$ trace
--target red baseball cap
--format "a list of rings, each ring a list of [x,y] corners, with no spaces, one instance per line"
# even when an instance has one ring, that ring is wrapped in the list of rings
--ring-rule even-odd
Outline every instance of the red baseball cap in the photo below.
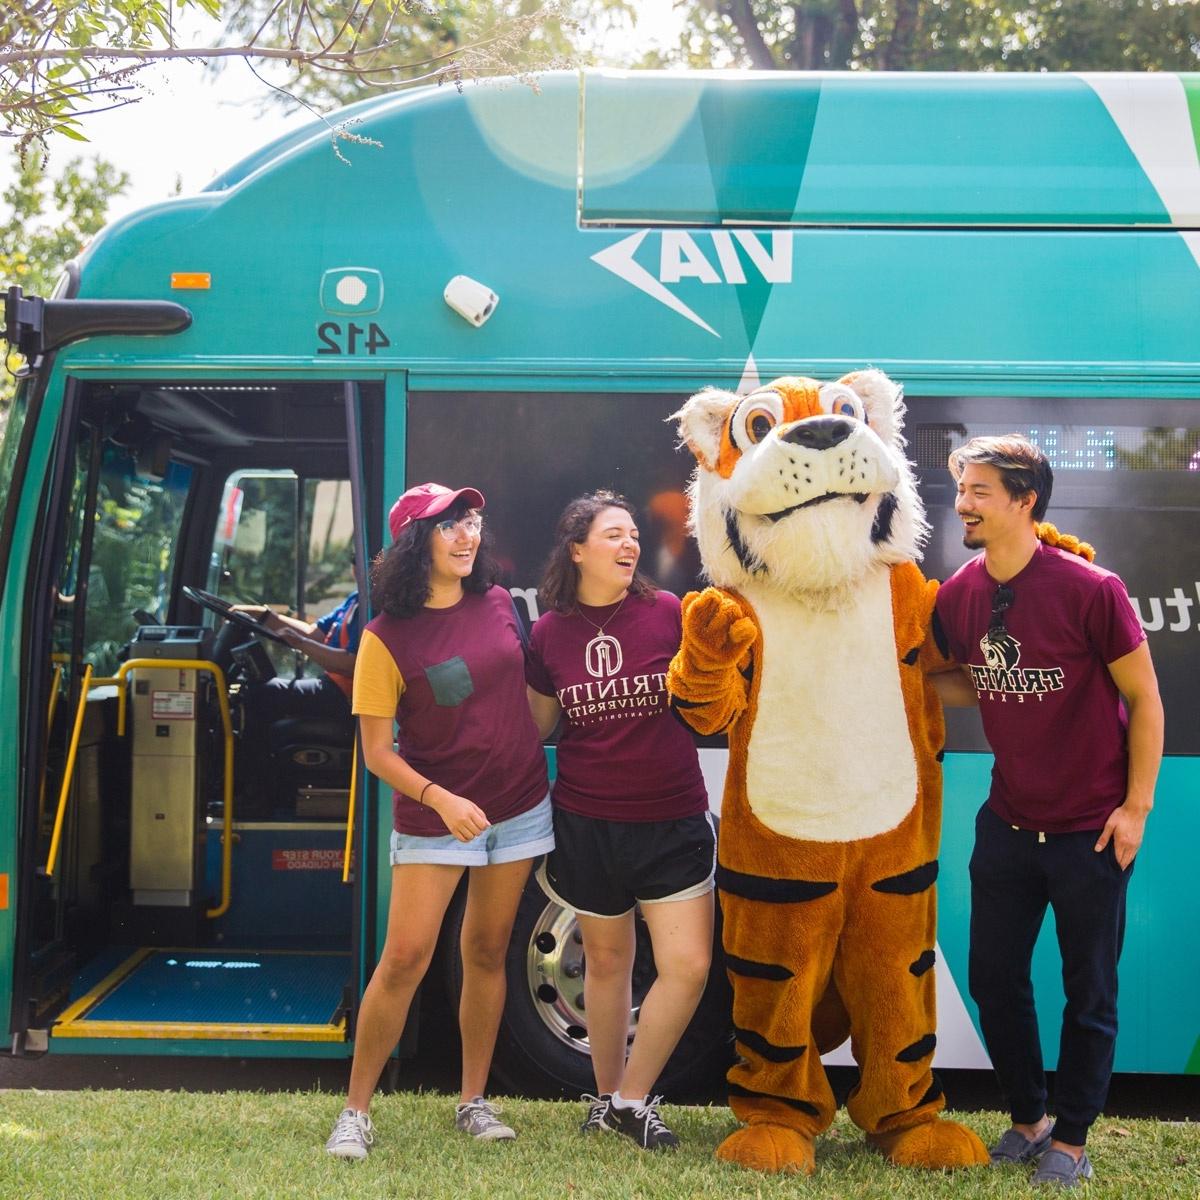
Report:
[[[460,498],[465,498],[471,508],[484,508],[485,500],[481,492],[471,487],[454,490],[437,483],[430,482],[414,486],[402,494],[391,508],[389,515],[389,526],[393,541],[397,538],[400,532],[415,520],[435,516],[450,508]]]

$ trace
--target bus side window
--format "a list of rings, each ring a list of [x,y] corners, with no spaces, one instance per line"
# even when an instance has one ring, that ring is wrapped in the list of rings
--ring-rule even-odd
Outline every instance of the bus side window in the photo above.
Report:
[[[353,535],[351,492],[348,480],[299,477],[291,470],[244,470],[233,473],[226,482],[214,536],[208,589],[233,603],[264,604],[312,622],[338,606],[355,588],[352,557]],[[266,647],[278,674],[287,676],[313,670],[312,666],[273,642]]]
[[[110,443],[103,448],[96,488],[94,537],[88,572],[87,606],[84,620],[83,659],[92,663],[97,675],[110,675],[117,669],[119,652],[126,646],[139,623],[133,614],[136,609],[163,620],[166,616],[175,555],[180,544],[180,528],[194,468],[170,461],[161,476],[141,473],[136,455],[126,448]],[[59,587],[61,606],[67,609],[79,585],[74,576],[78,540],[71,538]],[[79,503],[72,505],[73,532],[81,528]]]

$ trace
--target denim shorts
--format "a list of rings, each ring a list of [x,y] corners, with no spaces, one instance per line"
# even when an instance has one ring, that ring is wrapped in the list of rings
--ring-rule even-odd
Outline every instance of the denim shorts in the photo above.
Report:
[[[532,809],[492,825],[468,842],[461,842],[450,833],[434,836],[405,834],[392,830],[390,844],[390,860],[392,865],[433,864],[467,867],[479,867],[536,858],[552,850],[554,846],[551,803],[548,794]]]

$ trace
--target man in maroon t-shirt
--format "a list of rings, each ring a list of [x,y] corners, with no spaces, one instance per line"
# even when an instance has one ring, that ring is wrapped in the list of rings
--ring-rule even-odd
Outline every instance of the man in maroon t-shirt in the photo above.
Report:
[[[1072,1187],[1093,1174],[1085,1149],[1087,1131],[1105,1103],[1112,1069],[1116,1034],[1117,963],[1124,931],[1126,890],[1149,810],[1162,752],[1163,712],[1146,640],[1120,578],[1065,548],[1052,526],[1039,526],[1049,501],[1053,475],[1043,452],[1015,435],[976,438],[950,456],[966,547],[982,550],[938,590],[936,618],[966,676],[953,679],[943,697],[948,703],[977,703],[995,760],[989,797],[978,816],[971,866],[972,904],[969,980],[984,1038],[1011,1111],[1012,1126],[991,1150],[993,1164],[1038,1162],[1032,1182]],[[1055,1091],[1056,1122],[1051,1124],[1030,974],[1031,956],[1048,905],[1055,911],[1066,999]]]

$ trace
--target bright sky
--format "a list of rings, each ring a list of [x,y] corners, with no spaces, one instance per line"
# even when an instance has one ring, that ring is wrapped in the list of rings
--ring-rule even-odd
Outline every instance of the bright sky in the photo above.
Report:
[[[67,159],[80,155],[99,155],[128,172],[132,181],[127,193],[110,206],[110,219],[175,194],[178,181],[184,193],[196,192],[221,171],[285,131],[313,120],[304,108],[263,102],[269,91],[242,61],[231,61],[218,74],[207,71],[204,66],[176,60],[168,65],[151,67],[140,73],[141,100],[123,108],[86,117],[83,126],[89,145],[58,138],[51,141],[50,172],[55,173]],[[642,49],[674,40],[680,22],[671,0],[639,0],[636,27],[593,39],[602,48],[630,40]],[[219,24],[197,25],[196,39],[179,44],[215,45]],[[0,188],[6,184],[12,171],[5,155],[0,161]]]

